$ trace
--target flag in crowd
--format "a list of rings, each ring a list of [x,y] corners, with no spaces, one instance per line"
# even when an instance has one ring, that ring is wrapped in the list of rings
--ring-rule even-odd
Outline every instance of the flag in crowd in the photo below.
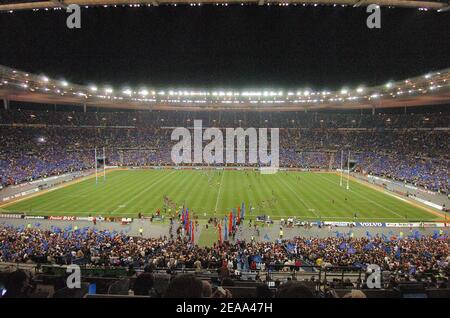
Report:
[[[222,242],[222,227],[220,223],[218,225],[219,241],[221,244]]]
[[[224,240],[227,241],[228,239],[228,231],[227,222],[227,218],[225,215],[224,220]]]

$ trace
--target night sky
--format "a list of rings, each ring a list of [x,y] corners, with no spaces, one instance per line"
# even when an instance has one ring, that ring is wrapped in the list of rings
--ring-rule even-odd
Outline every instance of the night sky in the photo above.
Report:
[[[287,88],[338,89],[344,86],[373,85],[423,74],[429,71],[450,67],[450,13],[422,12],[417,10],[382,8],[382,28],[378,30],[367,29],[365,22],[368,15],[364,8],[318,7],[282,7],[236,6],[220,7],[204,5],[200,7],[179,6],[175,7],[166,6],[137,8],[91,8],[82,10],[82,30],[68,30],[65,25],[67,14],[61,11],[0,13],[0,64],[81,84],[111,85],[116,88],[145,86],[154,87],[223,89],[230,88]]]

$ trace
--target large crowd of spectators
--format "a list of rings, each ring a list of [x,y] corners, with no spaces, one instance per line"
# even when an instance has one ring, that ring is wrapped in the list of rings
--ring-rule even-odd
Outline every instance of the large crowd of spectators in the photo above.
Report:
[[[265,241],[228,241],[209,247],[201,247],[183,239],[181,235],[172,238],[166,237],[155,238],[133,237],[123,233],[112,232],[105,230],[100,231],[87,228],[79,229],[59,229],[45,230],[37,228],[18,228],[2,225],[0,229],[0,262],[38,263],[51,264],[74,264],[105,267],[134,267],[166,268],[170,270],[190,268],[198,270],[207,269],[218,269],[231,274],[237,271],[259,270],[266,271],[293,271],[302,268],[344,266],[365,269],[371,264],[377,264],[384,273],[391,273],[406,279],[425,277],[427,273],[441,274],[448,278],[450,238],[444,234],[426,236],[417,234],[399,237],[374,236],[359,238],[346,236],[321,238],[307,237],[299,237],[289,240]]]
[[[252,113],[202,112],[198,113],[157,111],[151,112],[78,112],[12,110],[0,112],[0,184],[4,186],[32,180],[41,177],[86,169],[94,167],[94,148],[106,147],[106,164],[119,166],[148,165],[172,165],[170,153],[174,142],[169,139],[174,126],[191,127],[193,119],[203,119],[203,127],[280,127],[280,166],[287,167],[336,169],[341,167],[341,150],[345,164],[350,150],[350,159],[355,162],[357,171],[386,177],[410,183],[434,191],[449,193],[449,187],[449,113],[411,114],[377,114],[305,113],[301,112],[289,113]]]

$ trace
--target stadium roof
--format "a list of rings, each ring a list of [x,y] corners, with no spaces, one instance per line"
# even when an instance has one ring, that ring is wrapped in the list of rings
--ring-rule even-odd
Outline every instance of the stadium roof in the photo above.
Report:
[[[253,4],[264,5],[268,4],[275,5],[294,5],[298,4],[321,5],[332,5],[365,6],[371,4],[377,4],[381,6],[400,7],[427,9],[446,11],[450,9],[448,0],[376,0],[372,1],[366,0],[280,0],[273,1],[263,0],[169,0],[49,0],[45,1],[41,0],[3,0],[0,6],[0,11],[29,10],[62,8],[69,4],[76,4],[86,6],[114,6],[123,5],[138,6],[143,5],[154,6],[163,5],[192,4],[190,5],[207,4],[223,5],[234,4]]]
[[[239,110],[284,111],[327,109],[357,109],[418,106],[445,104],[450,103],[450,68],[395,82],[389,82],[384,85],[368,87],[346,87],[338,91],[327,91],[306,89],[290,90],[230,90],[218,91],[177,89],[173,88],[161,89],[146,87],[132,88],[128,87],[117,89],[110,87],[91,85],[90,86],[73,84],[61,79],[51,79],[42,74],[33,74],[9,68],[4,66],[0,66],[0,98],[5,100],[47,104],[74,105],[109,108],[126,109],[209,110]]]

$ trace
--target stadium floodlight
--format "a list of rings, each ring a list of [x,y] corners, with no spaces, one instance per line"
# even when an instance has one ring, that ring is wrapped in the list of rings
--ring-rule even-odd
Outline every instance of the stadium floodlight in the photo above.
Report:
[[[90,89],[92,92],[96,92],[97,91],[97,87],[93,85],[91,87],[90,85]]]
[[[127,89],[129,88],[125,89],[121,92],[125,95],[131,96],[132,92],[131,89]]]
[[[445,12],[450,11],[450,5],[445,7],[444,7],[437,10],[437,12],[441,13],[439,12]]]
[[[364,92],[364,88],[362,87],[358,87],[356,91],[358,92],[356,93],[363,93]]]
[[[429,79],[431,76],[431,74],[426,74],[424,77],[427,79]]]
[[[148,95],[148,90],[144,89],[142,89],[139,93],[139,95],[146,96]]]
[[[109,88],[105,88],[105,93],[107,94],[111,94],[113,91],[113,89],[108,87]]]
[[[61,80],[61,84],[63,87],[67,87],[69,85],[67,81],[63,80],[62,82]]]
[[[49,82],[49,78],[45,76],[43,76],[41,77],[42,81],[47,82]]]
[[[345,89],[342,89],[340,93],[344,95],[347,94],[348,94],[348,90],[344,88]]]
[[[306,89],[303,93],[304,96],[309,96],[310,94],[311,93],[307,90]]]
[[[390,82],[389,81],[386,85],[385,84],[386,88],[390,88],[394,85]]]

